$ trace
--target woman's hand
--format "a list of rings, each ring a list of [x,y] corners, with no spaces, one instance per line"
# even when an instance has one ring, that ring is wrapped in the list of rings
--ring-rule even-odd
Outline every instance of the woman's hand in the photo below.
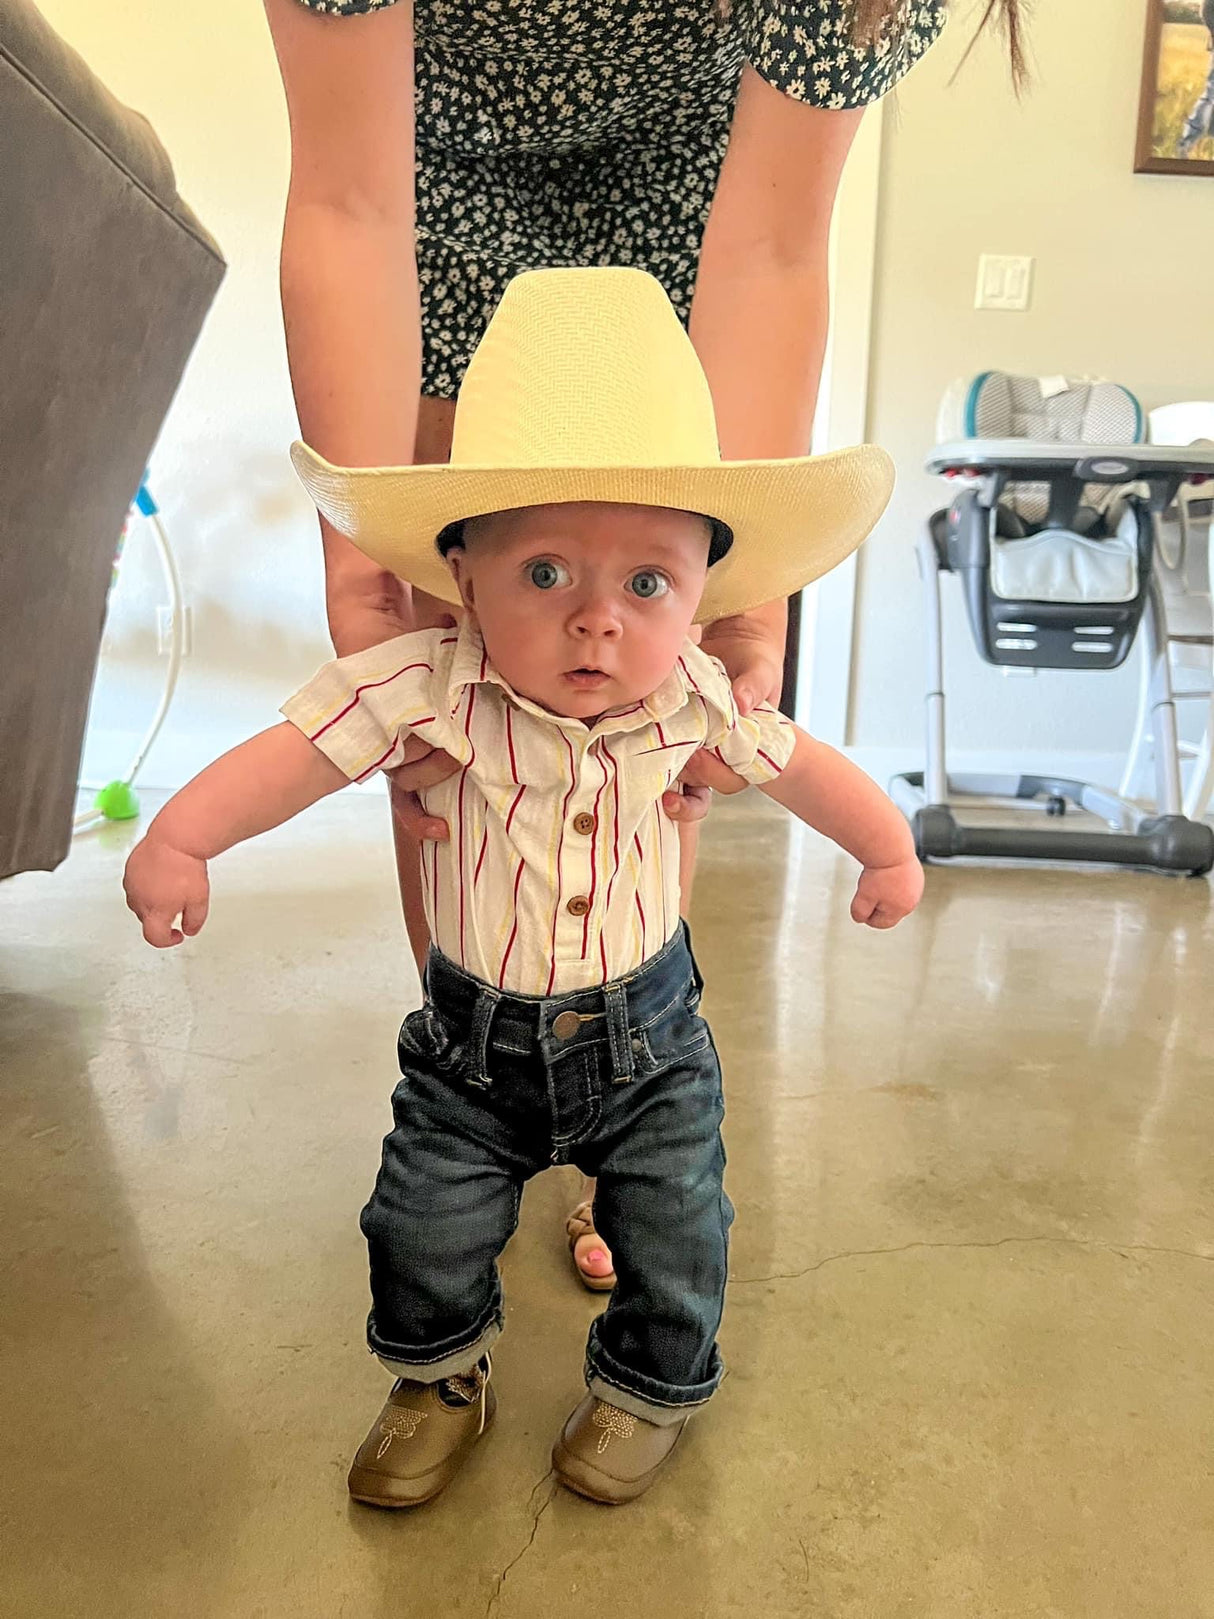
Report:
[[[692,824],[703,819],[708,814],[713,791],[729,795],[745,790],[750,784],[707,750],[701,750],[692,756],[679,778],[680,791],[671,790],[663,795],[663,807],[669,818],[677,823]]]
[[[716,622],[703,630],[701,649],[720,660],[730,678],[734,699],[740,713],[748,716],[760,702],[776,703],[781,695],[787,620],[786,606],[782,603]],[[682,791],[665,793],[662,805],[671,820],[688,824],[697,822],[707,815],[713,791],[729,795],[743,791],[749,784],[709,752],[702,751],[693,756],[679,778]]]
[[[787,620],[786,604],[780,603],[745,614],[722,620],[705,627],[701,643],[702,651],[721,660],[730,678],[735,701],[741,714],[747,715],[762,702],[777,703],[782,692]]]
[[[390,796],[393,814],[406,832],[417,841],[448,841],[449,829],[444,819],[426,814],[420,796],[422,791],[448,778],[460,769],[458,762],[446,752],[430,746],[414,732],[404,743],[404,762],[388,773]]]
[[[209,884],[206,861],[182,852],[154,835],[146,835],[128,857],[123,882],[127,905],[140,921],[146,941],[159,949],[179,945],[185,937],[197,934],[205,922],[209,906]],[[174,924],[179,916],[181,920],[180,930]]]

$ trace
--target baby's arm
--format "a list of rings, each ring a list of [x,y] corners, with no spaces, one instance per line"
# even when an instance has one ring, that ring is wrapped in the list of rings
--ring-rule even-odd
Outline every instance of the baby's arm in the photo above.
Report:
[[[892,927],[917,906],[925,884],[909,826],[892,801],[863,772],[835,750],[795,727],[795,749],[783,771],[760,789],[855,857],[864,868],[851,909],[853,920],[878,928]]]
[[[348,784],[349,777],[291,723],[282,723],[246,741],[210,765],[168,801],[130,856],[123,876],[127,903],[143,925],[144,938],[156,947],[170,947],[197,933],[207,917],[209,888],[206,861],[233,845],[283,823],[313,803]],[[173,925],[180,915],[181,930]]]

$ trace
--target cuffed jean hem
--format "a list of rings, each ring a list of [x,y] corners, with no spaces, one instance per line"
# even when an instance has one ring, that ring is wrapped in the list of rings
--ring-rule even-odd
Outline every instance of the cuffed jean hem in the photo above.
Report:
[[[502,1334],[501,1322],[492,1322],[471,1346],[451,1352],[437,1360],[418,1363],[402,1361],[375,1350],[377,1358],[384,1367],[395,1376],[427,1384],[433,1383],[471,1371]]]
[[[621,1409],[659,1426],[676,1424],[708,1402],[721,1380],[724,1369],[718,1351],[713,1348],[710,1378],[701,1383],[683,1387],[667,1385],[632,1371],[613,1359],[601,1345],[593,1326],[585,1364],[585,1381],[590,1392]]]
[[[591,1375],[587,1384],[589,1392],[599,1399],[619,1409],[657,1426],[679,1425],[705,1405],[707,1401],[671,1406],[660,1406],[654,1405],[606,1381],[600,1377]]]

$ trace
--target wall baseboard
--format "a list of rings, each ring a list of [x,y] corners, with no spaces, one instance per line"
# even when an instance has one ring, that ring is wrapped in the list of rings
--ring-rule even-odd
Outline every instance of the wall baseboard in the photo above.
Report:
[[[1116,789],[1119,785],[1125,761],[1123,755],[1096,752],[1044,750],[1038,753],[1015,756],[1000,750],[950,750],[947,761],[952,774],[983,773],[1051,775]],[[885,790],[894,774],[923,769],[922,748],[912,743],[905,748],[879,747],[849,747],[842,751]]]

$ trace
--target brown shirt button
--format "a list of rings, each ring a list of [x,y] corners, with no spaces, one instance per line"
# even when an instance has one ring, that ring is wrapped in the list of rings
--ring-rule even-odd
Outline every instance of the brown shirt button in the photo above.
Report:
[[[576,832],[582,835],[589,835],[594,831],[596,824],[595,817],[589,813],[580,813],[573,820],[573,827]]]
[[[586,915],[590,909],[590,900],[582,895],[569,899],[566,908],[568,913],[576,917],[581,917]]]

